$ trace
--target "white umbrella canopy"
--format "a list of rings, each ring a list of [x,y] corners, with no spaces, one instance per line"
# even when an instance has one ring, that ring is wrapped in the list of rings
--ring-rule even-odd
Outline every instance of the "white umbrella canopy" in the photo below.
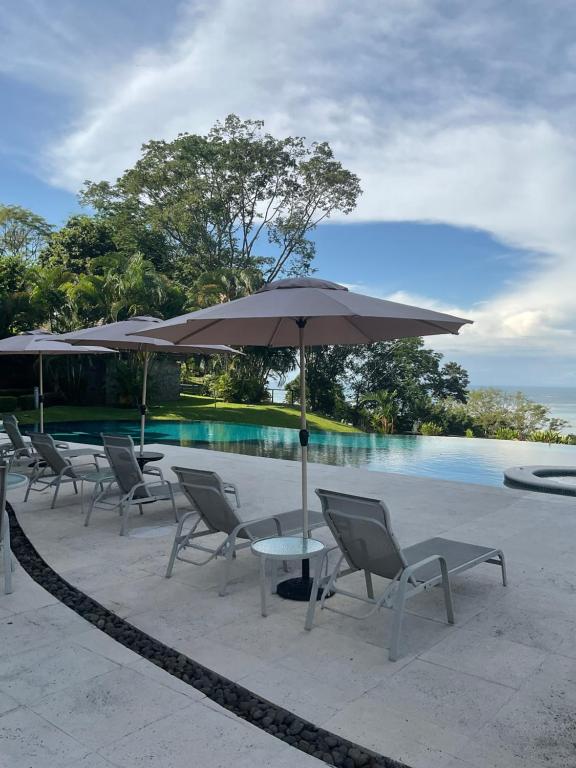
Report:
[[[308,434],[306,424],[306,378],[304,348],[308,346],[343,344],[354,345],[401,338],[451,333],[456,334],[469,320],[430,310],[367,296],[349,291],[346,287],[329,281],[312,278],[296,278],[271,282],[252,295],[168,320],[147,331],[147,335],[179,343],[223,343],[253,346],[298,347],[300,352],[301,455],[303,535],[308,536],[307,463]]]
[[[40,329],[36,329],[0,340],[0,355],[31,355],[39,357],[40,427],[40,432],[44,431],[43,376],[43,356],[51,356],[87,354],[99,354],[112,353],[112,350],[99,346],[75,346],[61,340],[53,333]]]
[[[160,319],[150,316],[137,316],[127,320],[96,326],[60,335],[60,338],[73,345],[81,345],[87,343],[105,347],[116,350],[129,350],[143,353],[144,357],[143,383],[140,410],[140,453],[144,450],[145,429],[147,406],[147,386],[150,356],[155,353],[172,354],[183,356],[196,354],[209,355],[223,354],[228,355],[241,353],[225,345],[178,344],[159,338],[149,338],[145,336],[135,336],[130,334],[144,332],[162,323]]]

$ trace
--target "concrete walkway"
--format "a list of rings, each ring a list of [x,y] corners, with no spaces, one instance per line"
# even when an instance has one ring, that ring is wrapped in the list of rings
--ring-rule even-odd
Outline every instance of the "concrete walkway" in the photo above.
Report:
[[[310,465],[311,484],[383,498],[388,503],[398,537],[405,545],[436,534],[503,548],[509,563],[510,588],[501,587],[498,568],[483,565],[453,581],[457,625],[447,626],[439,589],[413,600],[404,626],[402,658],[389,663],[386,650],[391,616],[387,611],[362,623],[323,611],[311,633],[303,631],[305,606],[271,598],[269,618],[259,617],[258,564],[248,551],[238,555],[229,597],[217,597],[219,562],[200,568],[178,562],[172,580],[162,578],[175,526],[166,507],[135,517],[130,537],[118,537],[118,516],[97,509],[90,527],[84,529],[77,500],[66,488],[56,510],[48,510],[47,494],[37,494],[25,505],[19,489],[10,495],[22,526],[42,556],[67,580],[143,630],[259,694],[336,733],[417,768],[544,768],[573,768],[576,764],[576,516],[573,499],[321,465]],[[17,569],[14,594],[0,600],[0,767],[40,766],[189,766],[192,753],[199,765],[234,765],[309,766],[321,764],[223,711],[196,692],[115,643],[45,593]],[[171,464],[213,469],[239,485],[244,509],[271,512],[298,506],[299,467],[292,462],[168,446],[148,446],[166,453],[162,466],[168,476]],[[326,528],[319,535],[329,541]]]

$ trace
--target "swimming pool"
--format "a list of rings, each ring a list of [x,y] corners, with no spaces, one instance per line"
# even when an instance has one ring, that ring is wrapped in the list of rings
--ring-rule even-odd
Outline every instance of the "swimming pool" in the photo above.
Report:
[[[528,464],[552,464],[576,466],[576,446],[549,445],[537,443],[459,438],[455,437],[392,436],[358,433],[310,432],[309,460],[328,464],[359,467],[371,470],[434,477],[443,479],[497,486],[503,485],[503,470],[510,466]],[[183,422],[173,421],[149,421],[146,428],[146,443],[160,443],[293,460],[299,459],[298,430],[214,421]],[[94,444],[101,444],[100,433],[130,434],[137,443],[139,439],[139,423],[132,421],[86,421],[48,424],[46,428],[57,439]]]

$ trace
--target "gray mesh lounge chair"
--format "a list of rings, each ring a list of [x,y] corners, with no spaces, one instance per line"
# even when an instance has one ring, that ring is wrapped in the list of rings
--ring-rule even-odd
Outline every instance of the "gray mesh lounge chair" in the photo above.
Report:
[[[12,414],[4,414],[2,417],[5,431],[9,438],[11,448],[3,454],[9,453],[9,470],[14,464],[27,466],[33,468],[37,462],[41,460],[37,452],[35,452],[31,443],[31,438],[23,436],[20,430],[17,418]],[[92,456],[102,456],[101,450],[96,448],[70,448],[67,442],[56,442],[55,445],[60,450],[61,455],[69,458],[87,455]]]
[[[163,478],[160,468],[152,468],[147,471],[147,475],[155,475],[156,479],[145,479],[137,461],[132,440],[129,445],[125,439],[120,440],[120,436],[103,436],[105,453],[114,477],[114,484],[110,484],[97,495],[86,516],[85,525],[88,526],[93,507],[111,507],[119,510],[121,517],[121,525],[120,536],[128,533],[129,515],[133,506],[138,506],[141,515],[145,505],[160,501],[170,501],[176,522],[179,519],[175,502],[173,485]]]
[[[270,536],[301,532],[302,514],[300,509],[268,516],[251,517],[242,513],[239,503],[233,505],[230,500],[234,487],[232,483],[225,484],[216,472],[179,467],[171,467],[178,479],[180,487],[195,511],[185,514],[181,519],[176,532],[165,577],[170,579],[176,559],[196,565],[204,565],[220,556],[224,558],[219,591],[220,596],[225,595],[230,573],[231,562],[238,550],[248,547],[253,540]],[[197,538],[218,533],[225,534],[224,540],[214,548],[197,543]],[[199,550],[209,555],[201,560],[194,560],[180,555],[187,548]],[[325,524],[320,513],[310,512],[311,527],[315,528]],[[192,528],[183,534],[184,524],[192,520]]]
[[[393,662],[398,658],[400,631],[406,600],[437,585],[443,586],[448,622],[455,623],[449,577],[469,569],[481,563],[491,563],[501,567],[503,585],[507,584],[504,555],[501,550],[440,538],[433,538],[403,549],[392,531],[388,509],[381,501],[321,489],[317,489],[325,519],[338,544],[341,554],[334,568],[323,584],[321,607],[348,616],[352,615],[325,603],[326,596],[333,592],[361,600],[373,606],[364,615],[351,617],[362,619],[371,615],[383,606],[393,609],[394,613],[389,658]],[[337,588],[338,578],[357,571],[364,571],[367,593],[366,597]],[[372,574],[390,580],[383,594],[375,599],[372,582]],[[309,614],[308,630],[312,625],[317,592],[312,590],[312,609]],[[348,568],[340,570],[345,562]]]
[[[11,467],[16,464],[33,467],[39,458],[32,448],[30,438],[23,436],[20,430],[17,418],[14,414],[2,414],[2,420],[4,429],[9,441],[9,445],[3,445],[3,455],[9,455],[9,466]],[[68,449],[69,447],[67,443],[59,443],[58,448]]]
[[[100,449],[81,449],[77,452],[73,451],[60,452],[51,434],[38,433],[31,435],[31,444],[38,458],[29,479],[24,501],[28,500],[31,490],[42,491],[54,487],[54,493],[51,508],[55,506],[61,485],[67,483],[72,483],[75,493],[78,493],[78,483],[82,486],[81,500],[83,505],[83,493],[84,483],[88,482],[94,484],[94,493],[113,477],[109,468],[101,469],[98,464],[97,459]],[[83,463],[73,464],[70,458],[78,456],[92,456],[92,461]],[[91,505],[95,499],[93,494]]]
[[[12,560],[10,542],[10,529],[8,515],[6,511],[6,478],[8,471],[7,465],[4,461],[0,461],[0,548],[2,559],[2,568],[4,580],[4,591],[6,595],[12,593]]]

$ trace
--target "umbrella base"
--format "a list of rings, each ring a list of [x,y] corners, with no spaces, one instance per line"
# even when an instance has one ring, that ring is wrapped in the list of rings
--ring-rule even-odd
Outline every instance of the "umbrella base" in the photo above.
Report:
[[[309,602],[313,584],[313,578],[296,577],[282,581],[277,586],[276,593],[284,599],[305,602]],[[318,589],[317,599],[320,600],[322,595],[322,589]],[[331,597],[334,593],[329,593],[326,597]]]

